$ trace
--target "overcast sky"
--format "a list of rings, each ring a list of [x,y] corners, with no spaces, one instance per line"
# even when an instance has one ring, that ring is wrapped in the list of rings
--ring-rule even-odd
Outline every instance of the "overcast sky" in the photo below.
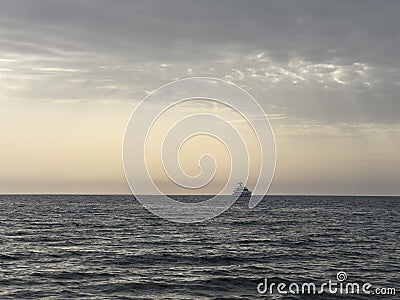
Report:
[[[270,118],[276,137],[278,156],[276,177],[270,192],[288,194],[400,194],[400,96],[400,0],[316,1],[105,1],[97,0],[75,1],[14,1],[0,1],[0,180],[0,193],[128,193],[122,169],[121,152],[124,129],[134,106],[150,91],[175,79],[196,76],[210,76],[229,80],[246,89],[258,100]]]

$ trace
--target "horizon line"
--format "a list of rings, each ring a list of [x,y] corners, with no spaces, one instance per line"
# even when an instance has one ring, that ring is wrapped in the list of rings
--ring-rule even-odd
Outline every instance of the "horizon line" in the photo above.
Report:
[[[0,193],[0,196],[135,196],[134,194],[128,193],[94,193]],[[276,194],[267,194],[263,196],[315,196],[348,197],[400,197],[400,195],[388,194]],[[165,196],[217,196],[214,194],[169,194]],[[139,194],[139,196],[158,196],[160,195],[148,194]],[[232,196],[229,194],[224,194],[220,196]],[[257,196],[262,196],[260,195],[254,195]]]

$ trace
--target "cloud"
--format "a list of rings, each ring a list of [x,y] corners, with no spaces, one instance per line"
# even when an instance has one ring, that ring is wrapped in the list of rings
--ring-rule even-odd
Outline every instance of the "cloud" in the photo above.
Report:
[[[275,107],[271,114],[283,113],[294,118],[306,118],[320,122],[362,122],[399,123],[400,109],[398,98],[400,67],[398,51],[400,42],[398,11],[400,7],[400,1],[343,1],[327,2],[305,0],[288,3],[280,1],[254,1],[250,4],[230,1],[144,1],[120,1],[116,4],[102,0],[68,1],[39,0],[35,1],[3,1],[0,5],[0,46],[2,50],[0,82],[6,98],[51,100],[74,99],[124,99],[137,102],[149,91],[171,80],[191,76],[213,76],[233,81],[250,90],[266,108]]]
[[[395,46],[399,44],[398,23],[397,12],[400,7],[399,1],[385,1],[385,5],[376,1],[353,1],[325,2],[304,0],[293,3],[282,3],[278,1],[253,1],[252,4],[228,1],[171,1],[167,3],[160,1],[120,1],[116,4],[108,1],[40,1],[34,2],[17,0],[2,3],[2,27],[6,29],[7,40],[26,47],[33,46],[40,48],[57,49],[73,51],[84,50],[102,53],[111,53],[133,57],[138,54],[149,59],[191,60],[221,57],[222,52],[245,52],[258,49],[258,53],[267,52],[275,59],[297,56],[306,60],[321,61],[328,59],[344,62],[364,61],[392,63],[397,54]]]
[[[276,0],[232,1],[156,0],[118,1],[94,0],[59,1],[47,0],[0,1],[0,109],[4,143],[3,167],[7,185],[20,181],[9,180],[11,173],[17,178],[26,173],[26,163],[31,164],[32,150],[37,146],[35,162],[48,172],[49,183],[57,163],[69,170],[71,183],[80,170],[69,163],[71,153],[83,156],[73,162],[88,167],[87,177],[102,174],[102,182],[95,187],[87,187],[92,192],[105,182],[119,182],[114,189],[122,191],[123,175],[120,168],[120,144],[125,124],[134,105],[151,91],[168,82],[184,77],[207,76],[230,80],[249,91],[260,103],[270,117],[277,136],[279,154],[276,192],[301,192],[398,193],[398,156],[400,124],[400,58],[400,18],[400,0],[350,0],[325,1],[315,0],[280,1]],[[82,150],[67,152],[64,157],[53,156],[51,146],[63,151],[73,145]],[[112,160],[114,164],[100,172],[97,168]],[[99,157],[86,163],[92,149]],[[77,132],[82,140],[76,143]],[[354,187],[354,182],[358,183],[361,188]]]

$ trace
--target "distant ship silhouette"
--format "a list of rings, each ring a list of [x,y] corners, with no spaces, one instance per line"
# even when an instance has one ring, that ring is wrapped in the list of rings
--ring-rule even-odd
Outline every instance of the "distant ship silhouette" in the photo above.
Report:
[[[232,194],[232,196],[244,198],[250,198],[252,194],[252,192],[245,186],[244,186],[242,182],[239,182],[237,187],[234,190]]]

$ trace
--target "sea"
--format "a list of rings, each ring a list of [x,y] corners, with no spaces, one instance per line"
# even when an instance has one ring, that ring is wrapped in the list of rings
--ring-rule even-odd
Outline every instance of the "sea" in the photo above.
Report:
[[[239,202],[216,218],[204,222],[189,224],[174,223],[160,218],[147,211],[132,195],[0,195],[0,299],[400,299],[400,197],[316,196],[266,196],[258,206],[251,209]],[[313,283],[317,286],[330,281],[337,284],[343,283],[371,284],[370,293],[342,293],[321,288],[316,295],[305,291],[296,293],[296,284]],[[202,201],[202,196],[176,196],[177,201]],[[275,287],[279,284],[287,288],[278,292]],[[396,295],[387,293],[394,288]],[[378,295],[377,289],[387,295]],[[292,286],[292,292],[288,292],[288,286]],[[275,290],[269,291],[273,283]]]

